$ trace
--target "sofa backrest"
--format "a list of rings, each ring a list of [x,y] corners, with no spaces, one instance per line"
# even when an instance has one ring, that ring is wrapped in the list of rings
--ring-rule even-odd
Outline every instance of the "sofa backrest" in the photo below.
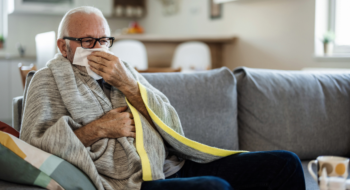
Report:
[[[185,136],[189,138],[205,144],[221,148],[236,150],[239,148],[238,143],[237,120],[237,104],[236,81],[231,71],[226,68],[222,68],[209,71],[197,72],[189,74],[177,73],[164,73],[150,74],[144,73],[143,75],[153,86],[157,88],[165,94],[177,111],[184,129]],[[22,97],[16,97],[13,101],[13,125],[16,130],[20,131],[22,115],[22,103],[24,106],[24,101]],[[27,78],[24,96],[25,99],[27,89],[34,72],[31,72]]]
[[[165,94],[175,108],[181,120],[185,135],[187,137],[205,144],[221,148],[238,150],[237,120],[236,81],[231,71],[226,68],[222,68],[209,71],[198,72],[186,74],[182,73],[169,73],[143,74],[144,77],[155,87]]]
[[[237,79],[238,103],[239,139],[240,149],[255,151],[283,149],[293,151],[302,159],[309,159],[314,158],[320,155],[329,155],[350,156],[350,73],[316,73],[301,71],[285,71],[243,68],[238,68],[233,71]]]

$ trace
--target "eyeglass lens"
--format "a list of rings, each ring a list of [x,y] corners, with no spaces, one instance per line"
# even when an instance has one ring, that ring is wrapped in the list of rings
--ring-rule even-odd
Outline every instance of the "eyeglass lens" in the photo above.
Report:
[[[81,44],[83,48],[93,48],[95,44],[96,40],[97,39],[91,38],[83,38],[81,41],[82,44]],[[100,38],[99,41],[100,45],[103,46],[107,47],[108,49],[111,46],[112,42],[112,40],[108,38]]]

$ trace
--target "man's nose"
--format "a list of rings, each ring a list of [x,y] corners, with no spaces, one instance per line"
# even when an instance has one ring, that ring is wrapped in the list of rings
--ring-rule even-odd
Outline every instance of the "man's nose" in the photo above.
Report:
[[[101,48],[103,46],[101,46],[99,41],[96,41],[96,43],[94,47],[95,48]]]

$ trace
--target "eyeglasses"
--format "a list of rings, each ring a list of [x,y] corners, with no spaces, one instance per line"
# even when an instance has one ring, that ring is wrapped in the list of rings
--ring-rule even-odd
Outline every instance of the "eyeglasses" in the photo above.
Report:
[[[112,47],[114,39],[114,37],[107,37],[95,38],[89,37],[79,38],[67,37],[63,37],[63,39],[66,39],[76,41],[80,41],[82,47],[86,49],[89,49],[94,48],[94,45],[95,47],[97,40],[101,46],[104,46],[108,48]]]

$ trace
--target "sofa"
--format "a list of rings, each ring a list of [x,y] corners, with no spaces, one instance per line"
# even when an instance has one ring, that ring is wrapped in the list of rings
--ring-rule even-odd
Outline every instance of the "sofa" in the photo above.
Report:
[[[142,74],[148,81],[166,95],[179,114],[183,127],[186,136],[202,143],[221,148],[237,150],[261,151],[272,150],[287,150],[296,153],[302,161],[307,189],[312,190],[318,189],[316,181],[312,178],[307,169],[308,162],[320,155],[333,155],[350,157],[350,73],[342,73],[268,70],[264,69],[254,69],[242,67],[231,71],[227,68],[223,68],[193,73],[170,73]],[[18,97],[13,100],[13,127],[20,131],[23,97]],[[11,183],[0,180],[0,189],[42,189],[37,187]],[[32,74],[29,74],[26,82],[28,86]]]

